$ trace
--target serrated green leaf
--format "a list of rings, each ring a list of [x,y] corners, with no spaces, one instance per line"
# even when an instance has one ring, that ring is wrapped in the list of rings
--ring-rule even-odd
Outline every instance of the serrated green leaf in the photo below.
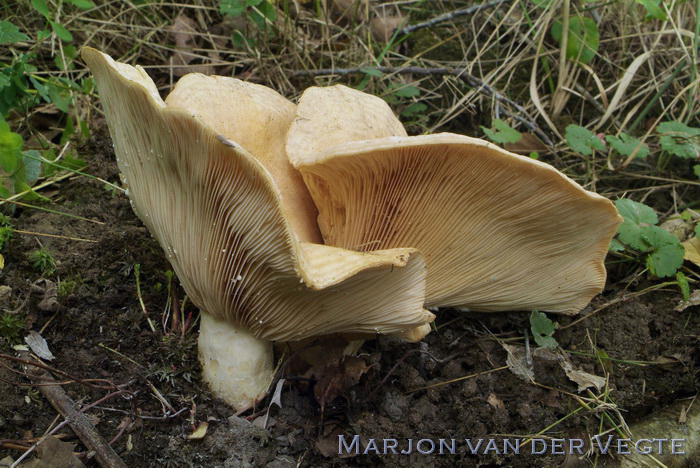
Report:
[[[11,131],[9,125],[4,120],[0,120],[0,169],[8,175],[10,175],[16,171],[20,164],[21,160],[21,150],[23,143],[22,137],[18,134]]]
[[[569,18],[569,28],[568,32],[566,58],[577,61],[587,65],[595,56],[598,50],[600,36],[597,24],[590,18],[576,15]],[[553,37],[561,47],[562,42],[563,24],[560,20],[552,23],[550,31]]]
[[[603,151],[605,146],[602,140],[589,130],[583,127],[573,124],[566,126],[565,137],[568,145],[575,151],[584,155],[592,155],[594,150]]]
[[[645,19],[654,18],[664,21],[667,21],[667,16],[664,10],[659,6],[659,2],[652,0],[635,0],[638,4],[642,5],[645,9],[647,14]]]
[[[50,15],[48,7],[45,1],[46,0],[31,0],[31,3],[34,9],[48,19]]]
[[[700,145],[691,142],[680,138],[675,138],[669,135],[664,135],[659,138],[659,142],[662,149],[672,155],[685,159],[693,159],[700,156]]]
[[[2,20],[0,20],[0,44],[4,44],[15,43],[21,41],[25,41],[29,40],[29,36],[19,31],[19,28],[10,22]]]
[[[63,26],[59,23],[54,21],[50,21],[50,26],[51,24],[52,29],[56,35],[58,37],[65,42],[69,42],[73,40],[72,34]]]
[[[611,135],[606,136],[606,140],[615,151],[624,156],[630,156],[635,149],[639,146],[639,150],[636,153],[635,157],[638,159],[644,159],[650,152],[648,145],[640,140],[622,132],[619,137]]]
[[[507,123],[500,119],[495,119],[493,123],[493,128],[490,129],[483,126],[481,127],[487,137],[494,142],[499,144],[514,143],[518,142],[522,138],[522,134],[508,125]]]
[[[637,250],[644,251],[649,250],[651,246],[642,238],[642,228],[658,224],[658,218],[653,209],[643,204],[627,199],[619,199],[615,201],[615,205],[620,215],[623,217],[624,221],[618,228],[618,237],[621,242]]]
[[[95,6],[95,5],[92,1],[88,0],[65,0],[69,3],[72,4],[78,8],[82,10],[88,10],[96,7]]]
[[[690,301],[690,288],[689,283],[686,277],[682,272],[678,271],[676,274],[676,278],[678,285],[681,290],[683,297],[685,301]]]
[[[402,98],[415,97],[419,96],[421,93],[417,87],[413,86],[402,86],[396,90],[395,95]]]
[[[533,310],[530,317],[531,331],[538,346],[554,348],[558,347],[558,343],[552,336],[556,328],[556,324],[543,313],[535,310]]]
[[[641,237],[654,249],[647,257],[647,266],[653,275],[659,277],[666,277],[673,276],[683,264],[685,250],[677,238],[665,230],[657,226],[644,226],[641,231]]]
[[[661,278],[666,277],[673,276],[682,265],[685,250],[683,246],[679,244],[675,245],[669,244],[656,248],[647,258],[647,266],[653,275]]]
[[[625,245],[617,239],[612,239],[611,243],[608,250],[612,252],[617,252],[624,251],[625,249]]]
[[[692,127],[686,125],[681,122],[675,121],[667,121],[659,124],[656,128],[657,133],[671,134],[680,136],[684,136],[688,138],[700,136],[700,129]]]

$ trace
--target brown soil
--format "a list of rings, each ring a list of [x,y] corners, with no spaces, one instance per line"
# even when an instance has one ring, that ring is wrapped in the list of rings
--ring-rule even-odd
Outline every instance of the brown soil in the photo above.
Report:
[[[409,344],[386,338],[366,342],[360,353],[369,368],[357,385],[345,390],[321,412],[313,391],[314,380],[287,378],[282,395],[282,408],[271,408],[267,431],[234,416],[230,407],[213,397],[200,380],[196,349],[196,325],[183,337],[164,334],[159,321],[167,299],[167,263],[159,247],[133,213],[125,195],[106,190],[104,183],[81,176],[60,182],[49,201],[32,203],[104,222],[100,225],[17,206],[12,219],[15,229],[88,239],[94,242],[16,234],[3,251],[6,265],[0,272],[0,284],[12,289],[1,308],[15,310],[30,330],[41,331],[56,359],[50,365],[79,378],[107,379],[116,384],[125,384],[131,394],[110,399],[89,413],[99,432],[109,441],[120,432],[120,424],[129,424],[113,446],[128,466],[318,467],[323,466],[453,467],[500,466],[576,466],[576,460],[562,456],[471,454],[462,440],[495,436],[528,438],[549,428],[547,435],[565,438],[587,438],[610,425],[604,416],[615,417],[614,404],[630,424],[676,400],[694,396],[698,390],[700,318],[696,310],[674,311],[679,295],[675,290],[643,295],[608,307],[574,326],[558,330],[555,336],[563,349],[580,353],[571,357],[575,366],[594,375],[610,374],[607,412],[580,410],[577,388],[558,366],[540,362],[536,367],[536,385],[521,380],[507,369],[492,371],[505,365],[507,355],[498,340],[514,343],[529,328],[528,313],[469,315],[447,310],[438,313],[437,328],[423,343]],[[0,439],[17,441],[41,435],[55,423],[56,412],[18,372],[19,365],[4,360],[0,372]],[[364,442],[396,437],[402,450],[406,439],[457,439],[456,454],[360,455],[349,458],[322,455],[338,449],[337,434],[359,434]],[[33,269],[29,254],[39,248],[38,240],[51,251],[59,266],[49,279],[59,284],[56,309],[40,310],[41,293],[29,292],[42,276]],[[118,179],[111,143],[103,132],[80,149],[90,173],[115,183]],[[64,388],[81,407],[105,396],[108,392],[73,383]],[[593,302],[584,315],[617,296],[625,271],[611,270],[611,288]],[[134,264],[141,264],[141,291],[146,308],[156,324],[156,333],[150,331],[138,300],[134,271]],[[202,440],[187,439],[200,422],[209,422],[208,432]],[[410,393],[419,387],[481,373],[473,378]],[[155,395],[155,388],[180,413],[174,417]],[[9,339],[0,340],[0,352],[15,355]],[[5,448],[0,455],[18,457],[21,451]],[[563,327],[574,319],[558,318]],[[197,311],[189,304],[184,314]]]

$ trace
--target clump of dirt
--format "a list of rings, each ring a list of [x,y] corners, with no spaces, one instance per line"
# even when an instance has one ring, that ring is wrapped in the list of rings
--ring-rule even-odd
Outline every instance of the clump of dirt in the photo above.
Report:
[[[590,313],[612,300],[614,290],[599,298],[582,314],[591,316],[570,326],[577,318],[558,317],[560,328],[555,335],[562,348],[572,352],[573,365],[585,372],[609,377],[604,406],[586,391],[580,395],[559,366],[536,368],[536,385],[520,379],[506,367],[507,354],[501,343],[523,342],[524,331],[529,329],[528,313],[468,315],[449,310],[439,312],[436,330],[421,343],[408,344],[387,337],[366,342],[359,355],[366,363],[359,381],[321,409],[313,390],[319,375],[285,375],[280,407],[262,407],[253,415],[234,416],[231,408],[213,397],[201,382],[196,350],[196,308],[188,303],[180,313],[190,327],[171,330],[171,322],[160,323],[168,298],[168,264],[159,246],[134,215],[125,196],[98,180],[75,176],[46,192],[51,201],[31,203],[89,219],[95,223],[18,206],[11,217],[15,229],[38,234],[16,233],[3,250],[6,266],[0,272],[0,283],[11,291],[0,308],[9,310],[29,330],[41,331],[56,359],[49,364],[79,379],[103,379],[122,386],[128,393],[107,400],[89,412],[92,421],[128,466],[322,467],[345,466],[558,466],[566,456],[500,455],[493,452],[472,454],[464,439],[507,437],[526,439],[542,432],[564,438],[586,438],[609,426],[604,416],[616,417],[616,407],[629,424],[674,401],[697,394],[700,324],[697,310],[674,311],[677,292],[659,292],[623,300],[595,313]],[[20,443],[42,435],[56,423],[56,413],[21,374],[21,366],[4,359],[0,372],[0,457],[22,453],[6,441]],[[406,455],[367,453],[337,455],[339,434],[349,441],[358,434],[362,453],[371,440],[398,439],[398,450],[406,449],[408,439],[457,439],[455,454],[423,455],[416,450]],[[102,131],[79,150],[89,165],[86,171],[114,184],[119,181],[110,138]],[[42,274],[33,268],[30,254],[42,246],[52,254],[58,266],[47,279],[55,283],[57,305],[41,309]],[[108,391],[70,382],[64,389],[81,407],[104,397]],[[12,356],[18,340],[2,339],[0,352]],[[201,441],[188,438],[205,421],[210,427]],[[141,310],[134,270],[140,264],[140,291],[148,316]],[[185,296],[175,280],[172,286],[179,304]],[[588,410],[581,406],[580,397],[587,398]],[[78,442],[67,428],[68,441]],[[155,332],[148,326],[148,317],[155,323]]]

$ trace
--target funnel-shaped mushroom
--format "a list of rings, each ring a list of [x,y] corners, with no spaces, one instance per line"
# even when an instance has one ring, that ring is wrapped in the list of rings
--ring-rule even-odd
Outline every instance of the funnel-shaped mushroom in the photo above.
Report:
[[[395,124],[387,123],[388,105],[383,111],[373,110],[373,124],[367,125],[367,115],[360,101],[377,99],[343,87],[342,94],[334,87],[309,89],[301,96],[295,121],[288,136],[287,149],[293,165],[300,170],[319,211],[319,224],[325,244],[363,251],[413,246],[425,256],[428,270],[427,301],[428,306],[457,306],[479,311],[535,309],[564,313],[577,313],[604,287],[606,273],[603,261],[620,219],[611,201],[588,191],[549,165],[507,152],[482,140],[451,134],[440,134],[411,137],[400,137]],[[331,101],[347,94],[353,95],[353,107],[337,114]],[[344,130],[347,142],[339,144]],[[303,143],[313,139],[313,149]]]
[[[284,201],[269,171],[238,144],[222,136],[186,110],[167,108],[145,70],[116,62],[94,49],[84,48],[82,54],[94,74],[113,140],[119,166],[135,212],[161,244],[190,299],[201,309],[200,352],[204,375],[216,393],[238,408],[245,407],[266,391],[273,372],[271,340],[291,341],[332,333],[390,334],[417,340],[426,333],[433,315],[424,310],[425,272],[423,258],[410,248],[363,253],[298,241],[287,219]]]

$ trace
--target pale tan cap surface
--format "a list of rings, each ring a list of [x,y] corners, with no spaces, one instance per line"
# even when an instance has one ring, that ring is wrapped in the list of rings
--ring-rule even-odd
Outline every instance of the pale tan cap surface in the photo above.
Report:
[[[353,141],[367,140],[395,136],[407,136],[405,129],[385,101],[378,97],[364,93],[342,85],[336,85],[328,87],[310,87],[300,97],[294,120],[287,136],[286,146],[290,161],[295,166],[302,163],[305,157],[316,154],[337,145]]]
[[[321,239],[315,220],[317,213],[315,207],[301,176],[291,165],[285,150],[285,138],[296,113],[296,106],[274,90],[264,86],[228,77],[188,74],[179,80],[174,89],[165,100],[167,107],[182,109],[195,116],[218,133],[242,146],[247,152],[255,157],[268,170],[281,194],[288,221],[301,241],[320,243]]]
[[[535,309],[564,313],[577,313],[604,287],[606,275],[603,260],[621,219],[610,201],[582,187],[549,165],[510,153],[482,140],[451,134],[437,134],[417,137],[395,137],[342,144],[320,153],[308,153],[296,162],[319,210],[319,225],[326,244],[363,251],[401,247],[415,247],[425,256],[428,269],[427,304],[431,306],[459,306],[479,311]]]
[[[143,70],[114,62],[109,56],[85,47],[82,54],[94,74],[114,143],[118,161],[134,210],[163,247],[187,294],[197,306],[216,317],[246,328],[256,337],[269,340],[295,340],[331,333],[408,334],[435,318],[422,308],[425,289],[425,270],[423,258],[412,249],[395,249],[368,255],[325,246],[298,242],[287,221],[281,196],[266,168],[237,144],[224,138],[186,111],[168,108],[158,96],[151,80]]]

